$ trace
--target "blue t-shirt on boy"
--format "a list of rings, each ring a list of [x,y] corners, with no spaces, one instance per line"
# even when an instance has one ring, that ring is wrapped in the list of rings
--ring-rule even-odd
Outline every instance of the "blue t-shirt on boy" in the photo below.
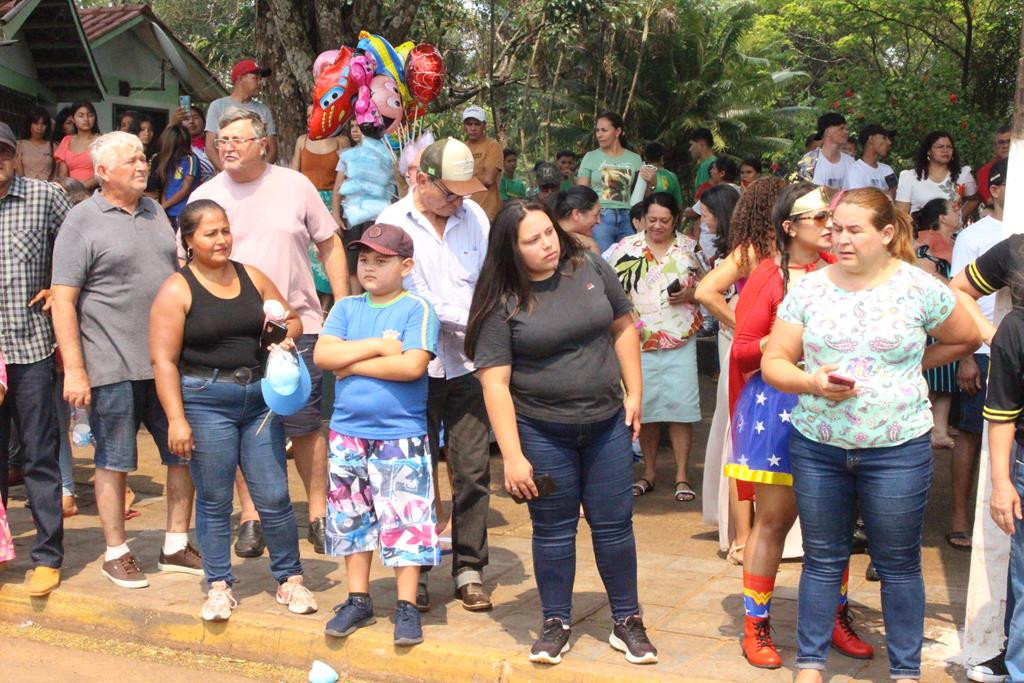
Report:
[[[428,377],[426,372],[416,380],[407,382],[391,381],[355,375],[336,381],[335,401],[330,426],[337,433],[364,439],[385,440],[419,437],[427,433],[427,403]],[[350,341],[372,338],[393,338],[401,341],[403,352],[410,350],[425,350],[433,357],[436,353],[438,334],[438,321],[430,303],[421,297],[406,291],[387,304],[374,304],[367,293],[342,299],[332,308],[321,333]]]

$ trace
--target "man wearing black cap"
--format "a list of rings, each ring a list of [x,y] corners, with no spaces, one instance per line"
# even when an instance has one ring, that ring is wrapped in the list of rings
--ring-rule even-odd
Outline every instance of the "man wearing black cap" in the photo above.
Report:
[[[805,154],[798,164],[798,175],[800,179],[812,182],[817,185],[838,189],[843,188],[848,170],[854,163],[853,157],[843,152],[841,147],[848,139],[847,123],[844,116],[836,112],[828,112],[819,117],[817,126],[818,134],[822,140],[821,146]]]
[[[267,163],[274,164],[278,156],[278,142],[276,128],[272,112],[267,105],[253,99],[261,91],[263,79],[271,76],[272,70],[261,66],[253,59],[243,59],[236,63],[231,72],[231,79],[233,86],[231,94],[210,103],[206,118],[206,149],[208,157],[219,172],[223,167],[219,153],[214,143],[216,137],[221,116],[231,108],[239,108],[254,111],[259,114],[266,126],[268,137],[268,145],[266,157]]]
[[[867,187],[874,187],[894,197],[897,179],[892,168],[881,161],[889,152],[895,132],[884,128],[876,123],[865,125],[861,130],[859,137],[862,147],[862,155],[848,170],[843,188],[849,190]]]

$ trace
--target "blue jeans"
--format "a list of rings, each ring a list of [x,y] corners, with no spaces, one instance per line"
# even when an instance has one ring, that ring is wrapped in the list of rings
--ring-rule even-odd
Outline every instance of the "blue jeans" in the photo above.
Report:
[[[858,505],[870,540],[869,553],[881,580],[882,609],[892,678],[919,678],[925,602],[920,549],[925,507],[932,479],[933,463],[929,433],[893,447],[846,449],[810,441],[794,429],[791,439],[790,458],[803,537],[804,563],[799,586],[797,640],[797,666],[823,670],[831,640],[842,576],[847,566]]]
[[[91,409],[89,417],[91,430],[95,440],[95,464],[97,468],[120,472],[134,472],[137,468],[137,435],[140,425],[144,424],[155,442],[163,465],[168,466],[187,466],[188,462],[170,453],[168,449],[167,419],[156,393],[155,380],[125,381],[92,387]]]
[[[6,397],[0,408],[0,495],[6,508],[8,496],[9,447],[12,422],[16,426],[21,439],[25,487],[31,503],[31,512],[36,532],[31,554],[33,565],[60,568],[63,560],[63,523],[58,456],[57,418],[55,408],[55,363],[53,354],[42,360],[25,364],[11,364],[7,366],[8,382]]]
[[[280,418],[275,415],[259,430],[268,412],[258,381],[243,386],[230,381],[216,381],[187,376],[180,378],[186,418],[192,428],[195,445],[189,465],[196,492],[196,532],[207,582],[226,581],[230,586],[236,580],[231,571],[230,546],[233,490],[236,468],[240,467],[258,513],[269,553],[271,573],[279,583],[302,573],[298,545],[298,534],[288,488],[284,430]]]
[[[625,237],[636,233],[629,217],[630,209],[618,209],[602,208],[600,222],[593,228],[592,237],[597,243],[602,253],[610,247]]]
[[[1024,521],[1015,520],[1015,532],[1012,537],[1008,579],[1005,628],[1008,636],[1005,659],[1009,674],[1009,680],[1016,681],[1024,680]],[[1012,478],[1017,493],[1024,500],[1024,449],[1015,444],[1011,466]]]
[[[59,454],[59,463],[62,491],[62,496],[75,496],[75,484],[73,476],[73,464],[70,437],[69,435],[71,410],[69,405],[63,398],[63,374],[58,379],[55,391],[55,403],[58,426]]]
[[[553,494],[528,502],[533,528],[532,544],[534,571],[545,619],[558,618],[570,624],[576,561],[576,537],[581,501],[591,530],[597,566],[608,596],[613,616],[618,621],[639,613],[636,551],[632,523],[633,498],[631,493],[632,463],[629,434],[621,411],[613,417],[597,423],[581,424],[552,423],[519,416],[517,420],[522,449],[533,468],[535,478],[542,474],[550,475],[558,487]]]

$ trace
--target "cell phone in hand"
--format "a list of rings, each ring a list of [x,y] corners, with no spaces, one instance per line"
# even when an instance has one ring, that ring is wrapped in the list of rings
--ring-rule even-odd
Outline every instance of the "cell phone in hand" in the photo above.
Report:
[[[185,110],[186,114],[189,115],[191,114],[191,99],[189,95],[183,95],[179,97],[179,107]]]
[[[827,374],[829,382],[835,384],[850,388],[854,388],[856,383],[854,379],[845,376],[834,372]]]
[[[669,284],[666,291],[669,295],[673,295],[678,293],[682,291],[682,287],[681,283],[677,277],[673,282]]]
[[[538,494],[530,500],[535,500],[549,495],[553,493],[557,490],[557,485],[550,475],[546,474],[541,474],[533,479]],[[518,504],[528,502],[526,498],[512,495],[513,500]]]
[[[261,348],[265,349],[274,344],[279,344],[284,341],[287,336],[287,327],[275,321],[269,320],[265,323],[261,338]]]

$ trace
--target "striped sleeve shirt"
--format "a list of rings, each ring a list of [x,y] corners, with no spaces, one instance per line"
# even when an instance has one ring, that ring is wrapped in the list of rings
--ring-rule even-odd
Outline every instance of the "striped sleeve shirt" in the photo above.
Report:
[[[43,312],[40,303],[29,308],[28,303],[40,290],[50,288],[53,246],[58,230],[71,206],[64,193],[48,182],[15,176],[4,196],[0,198],[0,271],[0,346],[8,364],[27,364],[42,360],[54,353],[55,339],[49,315]]]
[[[1015,234],[997,243],[976,259],[968,264],[963,272],[972,286],[983,295],[992,294],[1003,287],[1010,287],[1013,308],[1024,308],[1024,234]]]
[[[1024,427],[1021,423],[1021,417],[1024,412],[1024,309],[1016,308],[1005,316],[998,329],[992,343],[987,391],[983,411],[983,417],[990,422],[1000,423],[1013,422],[1017,424],[1015,437],[1018,443],[1024,444]]]

